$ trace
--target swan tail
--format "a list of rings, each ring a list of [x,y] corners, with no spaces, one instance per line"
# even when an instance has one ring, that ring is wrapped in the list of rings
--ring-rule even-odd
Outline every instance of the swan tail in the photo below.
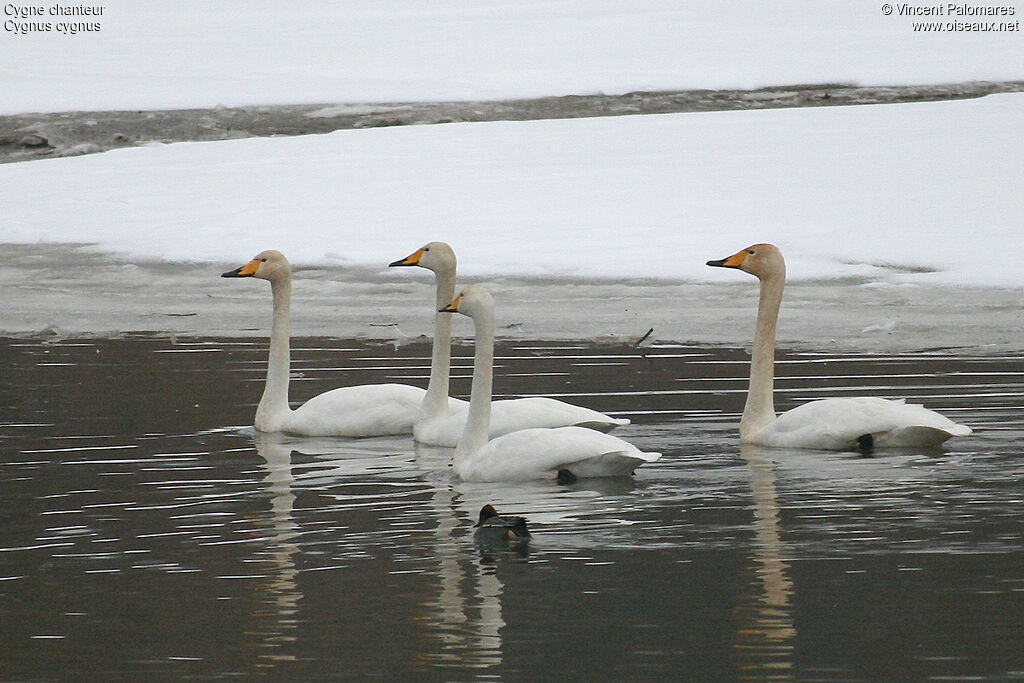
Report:
[[[970,435],[972,431],[970,427],[953,423],[947,427],[938,427],[917,425],[902,427],[887,433],[880,434],[874,436],[874,445],[878,447],[935,447],[940,445],[950,438]]]
[[[576,423],[572,426],[576,426],[593,430],[604,433],[607,433],[618,427],[625,426],[630,424],[630,420],[626,418],[607,418],[599,420],[585,420]]]
[[[567,471],[577,478],[620,476],[626,476],[630,475],[643,464],[657,461],[661,457],[660,453],[623,450],[619,451],[611,451],[566,465],[560,468],[561,471]],[[563,476],[560,471],[559,476]]]

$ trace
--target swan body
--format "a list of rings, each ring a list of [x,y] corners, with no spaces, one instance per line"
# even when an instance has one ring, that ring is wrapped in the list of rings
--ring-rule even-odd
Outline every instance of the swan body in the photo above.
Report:
[[[736,268],[755,275],[760,281],[760,298],[752,354],[749,391],[740,425],[741,442],[764,446],[835,450],[847,450],[896,447],[934,447],[955,436],[968,436],[972,430],[920,405],[908,404],[904,401],[869,397],[833,398],[812,401],[776,417],[773,399],[775,332],[785,281],[785,261],[778,248],[770,244],[755,244],[725,259],[706,262],[710,266]]]
[[[290,320],[291,270],[287,260],[280,252],[269,250],[261,253],[246,265],[225,273],[221,277],[253,277],[270,281],[273,297],[273,318],[266,385],[255,415],[254,427],[261,432],[285,432],[305,436],[329,436],[360,437],[409,434],[418,409],[426,392],[420,388],[399,384],[364,385],[338,388],[314,397],[296,409],[291,409],[288,402],[290,359]]]
[[[522,430],[495,438],[469,457],[455,463],[455,470],[464,481],[509,481],[548,478],[556,479],[562,471],[567,471],[575,478],[629,476],[642,464],[656,461],[661,454],[643,452],[622,439],[605,433],[573,426],[546,429],[538,428]]]
[[[307,436],[365,437],[410,434],[415,414],[425,391],[416,387],[394,383],[386,384],[342,387],[325,392],[310,399],[296,409],[261,411],[257,409],[255,424],[257,430],[267,432],[278,431]]]
[[[970,434],[970,429],[920,405],[874,397],[827,398],[809,402],[784,413],[775,421],[765,426],[745,442],[767,446],[835,450],[854,450],[864,447],[866,435],[871,435],[870,445],[877,448],[936,447],[953,436],[965,436]]]
[[[530,428],[552,428],[564,426],[576,426],[600,432],[606,432],[615,427],[630,423],[627,419],[613,418],[598,412],[546,397],[526,397],[515,399],[493,401],[489,431],[491,438]],[[454,447],[460,438],[468,417],[469,402],[450,397],[447,408],[443,411],[417,420],[413,427],[414,438],[419,442],[428,445]]]
[[[449,386],[451,351],[451,316],[439,311],[435,316],[435,330],[433,342],[430,377],[426,395],[415,419],[413,434],[416,441],[423,444],[450,447],[456,446],[463,432],[469,412],[469,402],[449,397]],[[546,428],[565,426],[578,426],[604,432],[630,423],[628,419],[611,417],[600,412],[546,397],[527,397],[492,402],[489,435],[493,437],[524,429],[537,427]],[[403,259],[393,262],[389,266],[418,266],[435,272],[436,288],[435,311],[451,303],[455,295],[457,261],[453,250],[447,243],[431,242]]]
[[[565,477],[576,478],[627,476],[642,464],[659,460],[660,454],[643,452],[625,441],[611,435],[583,427],[531,428],[513,432],[489,440],[493,362],[494,319],[492,298],[484,287],[471,284],[443,311],[463,313],[473,319],[476,335],[473,378],[468,415],[462,435],[455,449],[453,465],[458,476],[467,481],[507,481]]]

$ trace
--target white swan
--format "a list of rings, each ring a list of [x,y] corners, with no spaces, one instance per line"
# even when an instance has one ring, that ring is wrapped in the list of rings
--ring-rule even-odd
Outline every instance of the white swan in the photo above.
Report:
[[[928,447],[938,445],[952,437],[969,435],[972,430],[920,405],[907,404],[902,400],[891,400],[871,397],[833,398],[814,401],[797,407],[777,417],[773,404],[774,350],[777,320],[785,282],[785,261],[779,249],[772,244],[755,244],[725,259],[708,261],[706,265],[739,269],[754,275],[760,279],[760,298],[752,354],[749,392],[740,424],[740,442],[765,446],[836,450],[867,449],[874,447]]]
[[[223,274],[222,277],[253,277],[270,281],[273,298],[273,317],[266,384],[255,415],[255,429],[265,432],[281,431],[306,436],[335,436],[360,437],[411,433],[416,412],[425,394],[424,390],[413,386],[397,384],[364,385],[338,388],[313,397],[294,411],[288,405],[288,394],[290,358],[290,322],[291,270],[288,260],[278,251],[268,250],[261,253],[245,265]]]
[[[476,333],[474,364],[469,411],[463,434],[455,449],[453,464],[456,473],[465,481],[494,481],[525,480],[556,477],[561,481],[571,481],[577,478],[619,476],[629,475],[640,465],[660,459],[659,453],[645,453],[619,438],[594,430],[573,426],[553,428],[530,428],[503,435],[488,441],[491,405],[494,329],[493,301],[488,291],[480,285],[470,285],[442,311],[463,313],[473,319]]]
[[[452,447],[457,444],[464,430],[469,408],[469,402],[449,397],[449,385],[451,350],[451,316],[438,311],[435,316],[435,323],[430,376],[427,391],[413,427],[414,440],[423,444]],[[490,437],[494,437],[532,427],[557,427],[574,425],[604,432],[630,423],[628,419],[611,417],[597,411],[545,397],[526,397],[492,402]],[[456,257],[450,246],[442,242],[431,242],[405,258],[391,263],[389,267],[406,266],[419,266],[434,272],[436,283],[436,311],[450,303],[455,296],[456,274]]]

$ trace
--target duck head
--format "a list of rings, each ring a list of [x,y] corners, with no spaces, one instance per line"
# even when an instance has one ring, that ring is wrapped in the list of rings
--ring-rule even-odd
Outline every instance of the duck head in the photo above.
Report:
[[[492,505],[488,504],[483,506],[479,514],[479,520],[474,526],[474,528],[480,527],[486,524],[486,522],[492,518],[499,516],[495,508]]]

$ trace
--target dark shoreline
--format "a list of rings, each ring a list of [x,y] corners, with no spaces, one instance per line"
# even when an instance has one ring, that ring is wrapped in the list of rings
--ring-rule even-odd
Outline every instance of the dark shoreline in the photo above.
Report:
[[[908,86],[859,86],[840,84],[777,86],[751,90],[689,90],[629,93],[621,95],[577,95],[496,101],[286,105],[150,111],[70,112],[34,113],[0,116],[0,163],[79,155],[148,144],[326,133],[343,129],[481,121],[554,119],[645,114],[899,103],[977,98],[990,94],[1024,91],[1024,81],[997,82],[976,81],[952,84]]]

